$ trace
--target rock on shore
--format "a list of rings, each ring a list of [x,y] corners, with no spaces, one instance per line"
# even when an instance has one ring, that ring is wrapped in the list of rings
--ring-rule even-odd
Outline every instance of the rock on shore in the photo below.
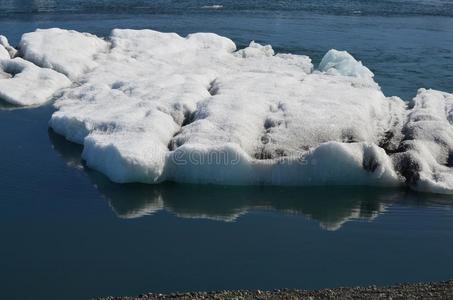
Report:
[[[165,294],[144,294],[133,297],[108,297],[99,300],[128,300],[151,299],[182,299],[186,300],[197,299],[212,299],[221,300],[226,299],[233,300],[240,300],[259,299],[263,300],[270,299],[364,299],[453,299],[453,280],[443,282],[410,284],[403,284],[395,286],[385,287],[378,287],[374,286],[364,287],[323,289],[314,291],[285,289],[270,291],[231,291],[209,292],[197,292]]]

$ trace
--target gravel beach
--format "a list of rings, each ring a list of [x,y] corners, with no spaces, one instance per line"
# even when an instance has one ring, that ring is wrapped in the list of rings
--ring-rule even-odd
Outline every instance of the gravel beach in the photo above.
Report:
[[[268,299],[453,299],[453,280],[443,282],[408,284],[403,284],[394,286],[384,287],[368,286],[370,287],[339,288],[315,290],[311,291],[286,289],[270,291],[229,291],[207,292],[196,292],[163,294],[143,294],[138,296],[126,297],[109,297],[98,300],[121,300],[156,299],[181,299],[188,300],[195,299],[238,300],[259,299],[263,300]]]

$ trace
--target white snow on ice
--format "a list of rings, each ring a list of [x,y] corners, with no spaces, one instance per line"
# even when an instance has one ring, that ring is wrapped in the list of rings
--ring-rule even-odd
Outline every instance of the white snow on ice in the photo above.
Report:
[[[9,44],[8,40],[5,36],[1,35],[0,36],[0,49],[3,49],[7,51],[9,55],[9,57],[5,56],[3,58],[13,58],[16,56],[17,52],[17,50]],[[0,50],[1,53],[4,50]],[[0,58],[2,58],[1,56],[1,54],[0,53]]]
[[[38,30],[31,33],[27,33],[23,35],[19,45],[20,51],[23,58],[32,62],[39,66],[47,68],[51,68],[66,75],[72,79],[74,79],[97,66],[94,57],[98,52],[107,50],[108,45],[105,41],[93,35],[86,33],[80,33],[75,31],[52,28],[53,29]]]
[[[230,39],[209,33],[198,33],[183,37],[173,33],[165,33],[149,30],[114,30],[109,38],[104,40],[90,34],[58,29],[47,29],[24,34],[20,44],[20,55],[36,64],[65,74],[78,84],[67,90],[55,103],[57,109],[49,123],[54,130],[68,139],[84,146],[82,157],[89,166],[107,175],[112,181],[154,183],[170,180],[183,182],[245,185],[259,184],[276,185],[373,185],[394,186],[406,184],[415,189],[443,193],[453,193],[453,161],[452,94],[421,89],[411,106],[397,97],[386,97],[373,79],[373,73],[346,51],[331,50],[327,52],[316,71],[307,55],[275,54],[271,46],[252,42],[244,49],[236,50],[236,45]],[[12,83],[16,76],[5,81]]]
[[[11,58],[9,53],[1,44],[0,46],[0,59],[9,59]]]
[[[452,170],[453,164],[453,95],[451,94],[432,90],[420,89],[417,95],[413,100],[414,107],[409,113],[406,125],[404,129],[406,137],[400,147],[404,148],[405,152],[395,155],[395,161],[403,169],[408,170],[413,173],[414,187],[419,190],[436,192],[441,193],[452,193],[453,189],[453,174]]]
[[[71,83],[67,77],[50,69],[40,68],[30,62],[26,61],[21,58],[15,58],[13,59],[0,59],[0,99],[15,105],[36,105],[44,103],[49,100],[54,93],[60,89],[69,86]]]

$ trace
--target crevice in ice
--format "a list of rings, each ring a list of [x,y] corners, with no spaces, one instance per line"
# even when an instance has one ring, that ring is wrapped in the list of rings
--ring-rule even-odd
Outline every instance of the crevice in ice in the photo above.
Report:
[[[169,151],[173,151],[177,149],[180,146],[178,142],[178,139],[174,138],[182,132],[180,131],[179,131],[177,132],[173,135],[173,137],[169,142],[167,146],[167,147]]]
[[[7,78],[10,79],[14,78],[16,75],[20,74],[23,70],[23,68],[20,68],[12,64],[8,64],[10,65],[6,65],[6,67],[1,70],[0,71],[4,71],[1,73],[6,74]]]
[[[264,127],[267,132],[271,130],[271,128],[281,125],[283,121],[281,120],[276,120],[272,118],[268,117],[267,117],[264,123]]]
[[[398,153],[404,152],[406,147],[403,141],[410,140],[406,127],[408,121],[407,118],[407,111],[408,111],[406,106],[402,107],[393,107],[390,104],[389,109],[391,111],[399,110],[399,113],[391,117],[391,121],[387,130],[383,134],[378,143],[377,143],[380,148],[384,149],[387,155],[392,155]]]
[[[255,152],[254,157],[259,160],[263,160],[274,159],[288,156],[288,154],[285,150],[285,149],[280,148],[276,148],[274,149],[266,147],[267,146],[271,143],[273,146],[276,142],[271,138],[269,134],[263,134],[265,135],[261,136],[260,140],[263,146],[259,148],[257,152]]]
[[[11,79],[13,76],[9,73],[5,72],[1,70],[0,71],[0,79]]]
[[[404,142],[408,140],[410,140],[410,138],[406,137],[404,129],[401,133],[403,137],[398,140],[397,134],[393,129],[395,128],[392,128],[392,129],[385,132],[383,138],[379,141],[378,146],[383,149],[386,153],[387,155],[391,155],[399,153],[404,152],[407,150],[407,146]]]
[[[261,151],[262,152],[259,152],[255,153],[254,157],[259,160],[273,159],[274,157],[271,152],[266,151],[263,147]]]
[[[378,160],[374,154],[369,151],[365,151],[363,157],[362,165],[363,169],[369,172],[374,172],[380,165],[379,161]]]
[[[453,151],[451,150],[449,150],[448,155],[445,166],[450,167],[450,168],[453,167]]]
[[[344,129],[341,134],[341,139],[343,143],[355,143],[359,141],[359,139],[357,138],[355,133],[353,129],[351,128],[346,128],[348,129]]]
[[[179,136],[182,132],[185,126],[189,125],[195,121],[197,111],[192,112],[188,110],[185,110],[183,116],[184,114],[184,118],[181,124],[181,129],[176,132],[170,140],[167,146],[167,147],[169,151],[173,151],[175,150],[182,145],[182,143],[180,139],[178,139],[178,134]]]
[[[275,141],[272,137],[272,133],[273,129],[279,127],[284,126],[287,130],[288,124],[286,118],[287,109],[285,103],[280,101],[277,105],[270,105],[269,110],[270,114],[265,119],[263,124],[264,132],[260,139],[262,146],[258,148],[258,149],[254,155],[255,158],[261,160],[272,159],[289,156],[286,150],[278,146]]]
[[[214,80],[210,82],[208,89],[208,93],[209,92],[211,96],[213,96],[217,95],[219,91],[219,87],[218,83],[216,79],[214,79]]]
[[[196,114],[196,111],[190,112],[192,111],[185,111],[184,114],[184,118],[181,127],[183,127],[188,125],[194,122]]]
[[[422,168],[419,162],[414,159],[412,154],[408,152],[398,153],[394,158],[394,163],[396,171],[404,177],[406,182],[410,187],[416,185],[420,178],[420,172]]]
[[[393,131],[389,130],[384,133],[384,136],[380,141],[378,146],[383,149],[388,154],[396,153],[397,149],[398,150],[392,142],[393,137],[394,139],[395,134]]]
[[[117,90],[122,89],[120,88],[124,86],[124,82],[120,81],[115,81],[111,86],[112,89],[116,89]]]
[[[405,115],[405,121],[401,120],[392,123],[389,130],[385,132],[383,137],[380,141],[378,145],[391,157],[395,171],[399,174],[408,186],[416,186],[418,181],[420,180],[420,172],[422,171],[422,167],[419,161],[414,156],[412,142],[415,138],[413,131],[408,124],[409,122],[408,115]],[[405,107],[405,113],[409,113],[413,108],[415,104],[411,102]]]

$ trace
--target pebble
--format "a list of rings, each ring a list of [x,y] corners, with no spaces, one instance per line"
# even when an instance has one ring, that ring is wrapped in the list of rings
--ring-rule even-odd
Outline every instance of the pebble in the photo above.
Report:
[[[174,293],[168,295],[162,294],[143,294],[139,296],[131,297],[107,297],[98,300],[137,300],[141,299],[152,300],[180,299],[185,300],[193,300],[204,299],[211,300],[215,299],[222,300],[254,300],[259,299],[268,300],[280,300],[301,299],[305,300],[326,299],[340,299],[351,300],[360,299],[381,300],[426,299],[453,299],[453,280],[443,282],[411,284],[403,284],[395,286],[385,287],[378,287],[374,285],[367,287],[341,288],[314,290],[314,291],[285,289],[270,291],[264,291],[258,290],[254,292],[250,291],[232,291],[210,292]]]

